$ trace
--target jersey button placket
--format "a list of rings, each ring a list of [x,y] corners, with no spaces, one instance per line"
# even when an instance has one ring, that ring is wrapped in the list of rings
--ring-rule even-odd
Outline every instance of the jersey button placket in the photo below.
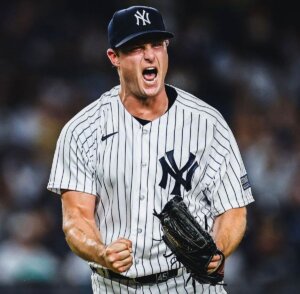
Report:
[[[147,170],[146,167],[148,166],[148,162],[149,154],[148,156],[149,150],[148,151],[149,141],[149,135],[148,137],[149,132],[147,129],[143,129],[142,132],[142,143],[143,149],[141,157],[142,161],[141,162],[141,173],[142,171],[141,181],[145,180]]]
[[[146,232],[147,206],[148,180],[148,169],[147,167],[149,163],[149,134],[150,134],[148,129],[149,125],[147,125],[142,127],[141,145],[142,143],[141,150],[141,158],[140,167],[141,173],[140,178],[141,184],[139,193],[139,202],[140,200],[139,206],[140,210],[139,217],[139,223],[137,229],[137,236],[139,244],[143,245],[144,241]]]

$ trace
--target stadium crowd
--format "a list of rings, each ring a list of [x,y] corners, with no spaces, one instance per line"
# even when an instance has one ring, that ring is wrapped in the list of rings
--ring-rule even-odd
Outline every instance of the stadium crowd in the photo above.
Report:
[[[176,34],[169,47],[170,65],[167,81],[189,91],[215,107],[223,114],[236,136],[248,172],[256,202],[248,208],[249,221],[246,235],[239,248],[227,261],[225,275],[229,293],[296,293],[300,284],[300,183],[300,23],[294,1],[287,0],[282,3],[278,1],[217,1],[122,1],[112,0],[104,4],[99,1],[52,1],[16,0],[0,2],[0,238],[0,293],[61,293],[90,293],[90,270],[87,264],[70,252],[61,229],[61,204],[59,198],[46,190],[50,167],[57,138],[62,126],[81,108],[98,98],[100,94],[119,82],[106,57],[107,42],[106,29],[109,18],[115,10],[134,4],[143,4],[158,7],[167,20],[167,27]]]

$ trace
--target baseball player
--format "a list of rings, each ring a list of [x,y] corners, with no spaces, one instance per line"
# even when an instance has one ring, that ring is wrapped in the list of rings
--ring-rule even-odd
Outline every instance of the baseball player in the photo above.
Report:
[[[193,215],[211,234],[218,247],[227,257],[235,250],[242,238],[246,227],[246,205],[253,201],[251,190],[237,144],[230,129],[219,112],[201,100],[182,90],[165,83],[168,66],[168,44],[173,34],[167,31],[160,12],[154,8],[142,6],[134,6],[115,12],[108,26],[108,36],[110,47],[107,51],[107,56],[118,73],[120,84],[108,91],[81,111],[65,125],[58,140],[49,182],[48,189],[61,195],[63,214],[63,228],[67,242],[75,254],[88,261],[91,267],[93,293],[227,293],[222,285],[195,284],[189,279],[189,274],[181,264],[168,257],[170,251],[161,239],[162,234],[159,221],[153,214],[153,210],[161,211],[165,204],[175,195],[181,196]],[[215,255],[207,269],[212,272],[219,263],[220,255]]]

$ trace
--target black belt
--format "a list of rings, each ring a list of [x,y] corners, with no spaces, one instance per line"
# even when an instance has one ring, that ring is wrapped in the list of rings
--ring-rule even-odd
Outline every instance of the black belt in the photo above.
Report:
[[[171,278],[175,277],[178,275],[179,269],[175,269],[168,271],[162,272],[155,274],[133,278],[130,278],[116,273],[108,269],[91,267],[93,271],[97,273],[101,276],[108,279],[115,280],[119,282],[125,282],[139,284],[152,284],[164,282]]]

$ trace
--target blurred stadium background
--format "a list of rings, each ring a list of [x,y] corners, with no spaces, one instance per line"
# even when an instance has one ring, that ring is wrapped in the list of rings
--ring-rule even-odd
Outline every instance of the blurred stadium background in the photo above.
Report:
[[[91,293],[89,268],[84,262],[70,253],[61,230],[61,207],[59,198],[46,190],[50,167],[57,137],[62,126],[79,110],[116,84],[118,80],[105,55],[107,47],[106,29],[109,18],[115,10],[134,4],[152,5],[160,9],[166,19],[167,27],[177,35],[169,47],[170,55],[170,67],[167,81],[195,94],[221,111],[231,127],[238,141],[251,181],[256,202],[249,207],[249,222],[246,235],[239,249],[226,263],[226,280],[229,293],[276,293],[299,293],[300,261],[300,70],[300,20],[296,1],[246,0],[216,1],[133,1],[21,0],[12,0],[0,2],[0,246],[0,293]]]

